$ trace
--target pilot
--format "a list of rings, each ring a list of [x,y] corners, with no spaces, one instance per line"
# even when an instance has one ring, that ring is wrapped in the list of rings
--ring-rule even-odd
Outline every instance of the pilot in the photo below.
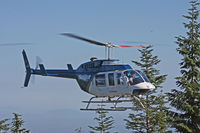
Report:
[[[131,84],[131,73],[127,73],[127,76],[125,76],[125,81],[129,87]]]
[[[135,77],[135,76],[134,72],[131,77],[129,79],[129,84],[133,85]]]

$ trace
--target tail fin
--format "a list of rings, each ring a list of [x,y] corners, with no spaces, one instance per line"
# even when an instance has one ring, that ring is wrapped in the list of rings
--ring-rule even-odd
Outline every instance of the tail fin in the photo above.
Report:
[[[24,87],[27,87],[31,76],[31,70],[29,62],[26,54],[25,50],[23,50],[22,53],[25,65],[26,71],[26,75],[24,83]]]

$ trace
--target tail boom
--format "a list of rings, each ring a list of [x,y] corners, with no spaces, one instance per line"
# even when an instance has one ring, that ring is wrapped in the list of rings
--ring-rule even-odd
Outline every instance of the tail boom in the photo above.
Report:
[[[68,70],[62,70],[52,69],[48,69],[46,70],[43,64],[39,64],[39,68],[41,69],[32,69],[30,66],[25,50],[23,50],[22,53],[25,65],[26,70],[26,74],[24,83],[24,87],[27,87],[29,83],[31,76],[31,75],[35,75],[48,76],[57,77],[68,78],[77,79],[77,73],[75,69],[74,71],[72,67],[71,64],[68,64]]]

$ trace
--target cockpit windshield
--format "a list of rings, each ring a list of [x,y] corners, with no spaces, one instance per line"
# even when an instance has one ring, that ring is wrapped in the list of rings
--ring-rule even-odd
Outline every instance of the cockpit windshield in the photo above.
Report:
[[[139,84],[137,83],[146,82],[144,81],[148,82],[149,82],[149,81],[145,74],[140,71],[128,70],[124,72],[124,74],[127,79],[126,78],[127,82],[126,80],[127,84],[132,85]]]
[[[135,70],[140,73],[145,80],[146,82],[150,82],[150,81],[146,75],[141,71],[139,70]]]

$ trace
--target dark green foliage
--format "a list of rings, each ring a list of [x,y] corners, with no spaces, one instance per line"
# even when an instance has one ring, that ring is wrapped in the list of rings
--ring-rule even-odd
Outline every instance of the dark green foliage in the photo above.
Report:
[[[129,119],[125,119],[126,123],[126,128],[131,130],[134,132],[145,132],[149,133],[156,132],[162,132],[160,133],[167,132],[168,130],[168,119],[167,112],[168,108],[165,106],[166,100],[165,102],[165,97],[162,93],[157,96],[153,95],[149,96],[147,96],[141,100],[145,107],[145,109],[139,109],[133,113],[129,114]],[[136,103],[134,103],[134,106],[140,106]]]
[[[22,116],[16,113],[13,113],[14,117],[12,118],[11,129],[12,133],[28,133],[29,131],[24,128],[22,128],[24,123],[24,122],[21,117]]]
[[[89,128],[93,130],[94,131],[90,131],[91,133],[95,133],[95,131],[96,131],[100,133],[109,133],[109,130],[113,128],[114,121],[112,116],[107,117],[106,114],[109,112],[105,111],[99,110],[101,111],[96,111],[96,112],[98,115],[98,117],[95,117],[94,120],[96,120],[98,123],[98,125],[93,127],[92,126],[88,126]],[[101,107],[102,109],[102,104]]]
[[[9,130],[9,124],[6,122],[10,119],[3,119],[5,120],[0,120],[0,133],[7,133],[5,132]]]
[[[138,108],[133,114],[129,114],[129,119],[131,120],[125,119],[127,129],[131,129],[134,132],[140,133],[143,132],[151,133],[152,132],[167,132],[167,109],[168,109],[165,105],[166,102],[165,97],[161,92],[159,95],[146,95],[146,97],[145,98],[141,98],[141,101],[145,107],[145,109]],[[140,62],[136,61],[133,61],[133,63],[140,67],[144,72],[147,76],[149,78],[150,82],[156,86],[156,88],[162,88],[161,84],[165,81],[167,75],[160,75],[160,71],[155,68],[154,66],[158,64],[160,61],[157,56],[153,56],[152,53],[153,51],[152,46],[148,46],[138,51],[141,53]],[[137,107],[139,107],[138,103],[134,101],[133,105]]]
[[[166,80],[166,76],[168,75],[159,75],[160,73],[161,72],[154,67],[154,66],[158,64],[159,62],[160,64],[160,59],[159,61],[158,56],[154,56],[152,55],[153,49],[151,45],[149,46],[148,46],[139,51],[141,54],[140,58],[140,62],[136,61],[131,61],[135,64],[141,68],[141,69],[147,76],[151,82],[151,83],[155,85],[156,88],[161,87],[160,84],[162,83]]]
[[[82,128],[81,127],[74,130],[76,131],[74,132],[78,133],[82,133]]]
[[[169,113],[172,117],[171,121],[172,127],[176,128],[177,131],[182,132],[195,133],[199,133],[200,131],[200,74],[199,70],[200,66],[200,25],[198,15],[199,17],[199,10],[197,9],[198,5],[199,5],[198,0],[194,1],[190,1],[191,7],[188,12],[188,16],[182,16],[188,20],[188,22],[187,23],[183,23],[187,31],[186,36],[182,36],[176,37],[178,46],[177,50],[183,57],[180,63],[180,68],[181,76],[176,78],[177,82],[176,82],[178,87],[180,87],[180,89],[173,89],[170,94],[169,92],[168,94],[169,100],[172,107],[176,108],[177,111],[170,111]]]
[[[22,116],[16,113],[13,113],[14,116],[11,120],[11,123],[10,120],[10,119],[8,119],[0,120],[0,133],[7,133],[7,131],[9,131],[13,133],[29,133],[29,130],[27,130],[24,128],[22,128],[22,127],[24,123],[24,122],[21,117]]]
[[[129,114],[128,118],[131,120],[125,119],[126,123],[126,127],[127,129],[131,129],[133,132],[137,133],[141,133],[146,132],[145,115],[144,117],[144,115],[142,111],[140,112],[138,112],[134,114],[133,113]]]

